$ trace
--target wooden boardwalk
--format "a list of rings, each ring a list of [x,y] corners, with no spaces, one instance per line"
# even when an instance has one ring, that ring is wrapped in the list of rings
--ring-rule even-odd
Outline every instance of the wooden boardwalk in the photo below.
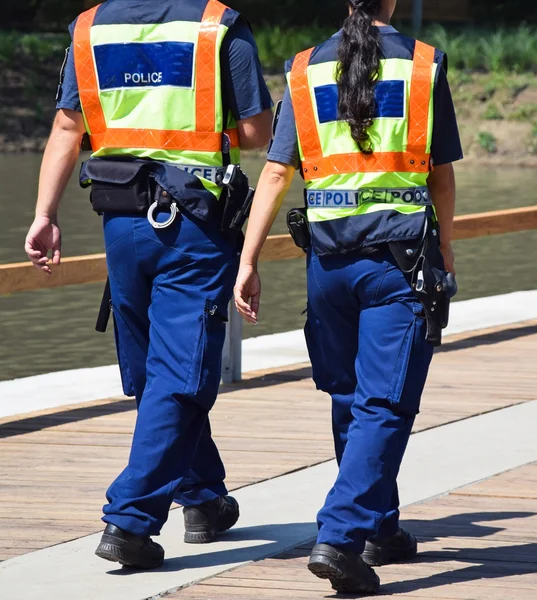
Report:
[[[124,466],[127,459],[135,416],[133,401],[117,398],[104,401],[0,421],[0,560],[71,540],[101,530],[100,511],[107,486]],[[333,457],[330,423],[330,406],[328,397],[314,389],[308,365],[301,365],[273,372],[252,374],[241,384],[223,387],[212,417],[213,429],[227,467],[229,488],[235,489],[329,460]],[[501,331],[484,332],[452,340],[436,355],[423,402],[423,411],[416,423],[416,431],[422,430],[537,398],[535,359],[537,355],[537,322],[532,322]],[[484,508],[489,500],[480,499],[473,507],[477,513],[482,500]]]
[[[381,593],[374,597],[380,600],[390,598],[433,600],[535,600],[537,596],[537,463],[513,470],[483,482],[471,485],[438,499],[404,509],[404,524],[419,537],[420,553],[416,560],[406,564],[386,566],[376,569],[381,579]],[[231,571],[165,597],[171,600],[321,600],[328,598],[353,598],[357,596],[335,594],[328,583],[312,576],[306,568],[309,552],[313,544],[308,544],[273,559],[269,559]]]

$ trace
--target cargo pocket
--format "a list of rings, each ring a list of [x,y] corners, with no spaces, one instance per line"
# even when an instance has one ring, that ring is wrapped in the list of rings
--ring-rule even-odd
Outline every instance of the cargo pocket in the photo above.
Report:
[[[388,392],[388,399],[401,413],[414,416],[419,413],[420,403],[423,390],[427,378],[429,366],[432,358],[433,348],[425,339],[426,322],[421,315],[423,308],[417,303],[413,306],[414,318],[407,328],[399,350]]]
[[[322,347],[316,334],[316,320],[308,308],[308,317],[304,329],[305,338],[312,368],[312,378],[318,390],[326,391],[326,384],[325,367],[322,352]]]
[[[206,408],[211,408],[216,398],[221,377],[222,357],[222,351],[225,338],[227,315],[227,308],[222,308],[218,303],[211,300],[207,300],[202,314],[198,320],[199,327],[195,347],[182,394],[191,397],[196,397],[197,403]]]

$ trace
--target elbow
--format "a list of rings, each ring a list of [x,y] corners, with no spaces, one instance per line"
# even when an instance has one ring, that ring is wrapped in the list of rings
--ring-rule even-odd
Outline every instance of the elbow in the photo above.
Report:
[[[264,170],[263,177],[268,184],[279,189],[286,189],[293,179],[295,169],[292,166],[277,162],[272,161],[268,161]]]
[[[272,110],[268,109],[253,117],[248,118],[238,122],[237,124],[241,149],[248,150],[259,150],[267,147],[272,136]]]
[[[72,110],[61,109],[58,112],[54,121],[52,133],[54,133],[66,136],[71,136],[81,138],[85,131],[84,121],[81,113]]]
[[[267,147],[271,139],[271,131],[267,132],[255,132],[249,136],[240,138],[240,143],[241,149],[246,150],[259,150],[263,149]]]

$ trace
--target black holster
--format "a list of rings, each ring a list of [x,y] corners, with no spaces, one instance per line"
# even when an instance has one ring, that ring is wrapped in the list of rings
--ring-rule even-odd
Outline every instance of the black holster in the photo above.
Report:
[[[217,184],[223,188],[222,206],[221,229],[222,233],[227,237],[235,238],[239,236],[244,225],[249,215],[255,192],[253,188],[250,187],[248,178],[238,165],[230,165],[224,168],[217,178]]]
[[[311,236],[307,214],[307,208],[292,208],[287,215],[287,224],[288,230],[296,246],[302,249],[306,252],[311,245]]]
[[[426,339],[434,346],[440,346],[442,342],[442,330],[447,327],[449,320],[450,301],[457,291],[457,286],[453,275],[445,271],[443,258],[439,246],[439,231],[437,226],[429,219],[426,224],[425,236],[418,240],[390,243],[389,247],[397,263],[403,272],[415,295],[422,305],[427,325]]]

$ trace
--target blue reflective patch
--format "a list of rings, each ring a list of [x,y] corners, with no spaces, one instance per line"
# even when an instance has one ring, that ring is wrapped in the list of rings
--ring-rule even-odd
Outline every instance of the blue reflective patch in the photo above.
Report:
[[[317,87],[314,89],[317,107],[318,119],[321,124],[338,120],[338,86],[334,84]]]
[[[377,107],[376,118],[404,118],[405,114],[405,80],[388,80],[378,82],[375,92]]]
[[[194,44],[183,42],[159,42],[155,43],[119,43],[96,45],[94,49],[100,88],[102,90],[122,88],[171,86],[192,88],[193,82]]]
[[[375,92],[377,107],[375,118],[405,118],[405,80],[389,80],[378,82]],[[320,124],[331,122],[338,120],[338,88],[336,84],[331,84],[318,87],[314,89],[317,108],[318,117]]]

